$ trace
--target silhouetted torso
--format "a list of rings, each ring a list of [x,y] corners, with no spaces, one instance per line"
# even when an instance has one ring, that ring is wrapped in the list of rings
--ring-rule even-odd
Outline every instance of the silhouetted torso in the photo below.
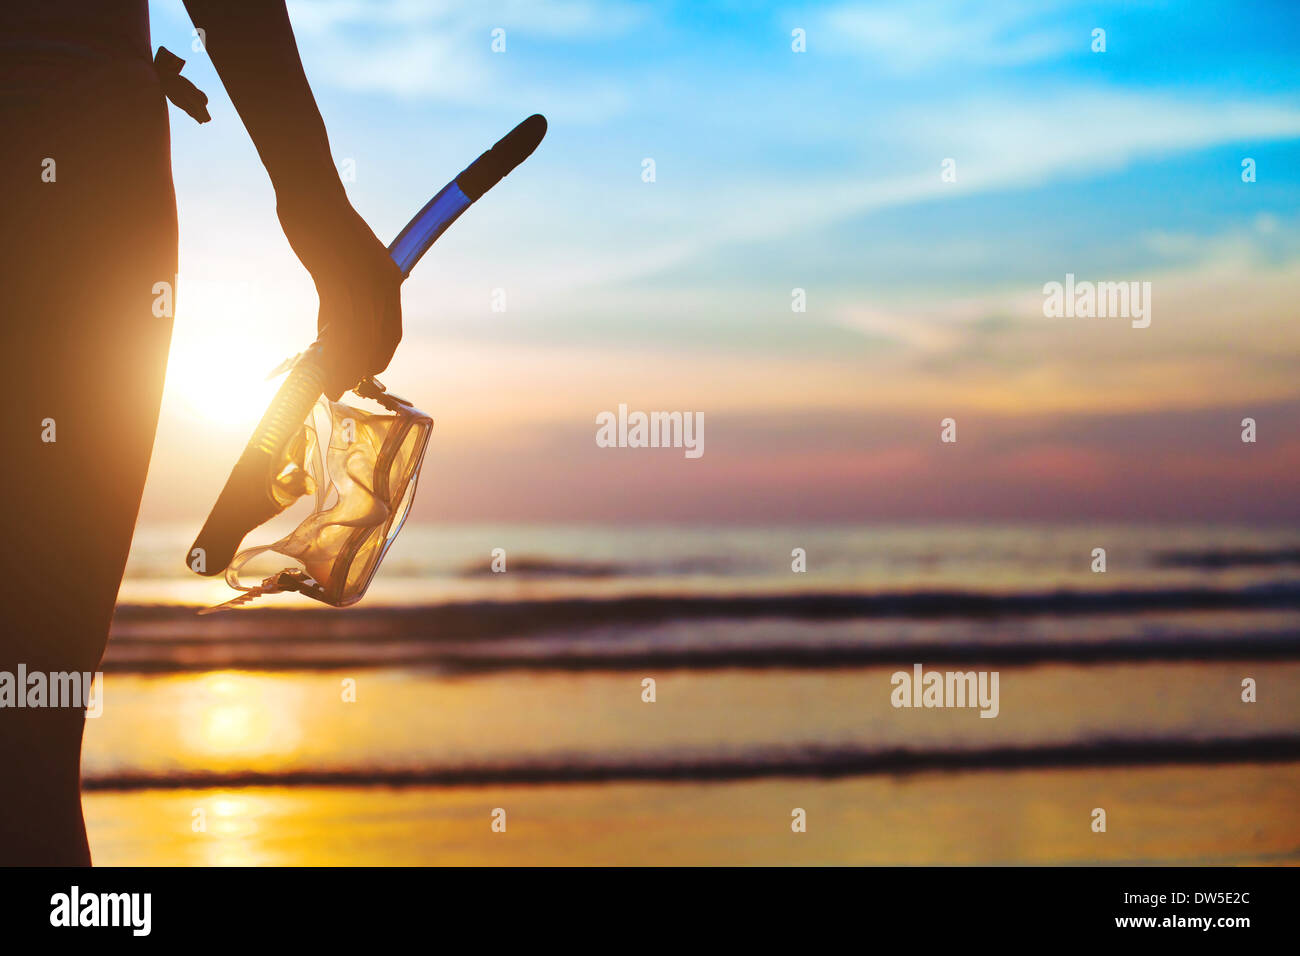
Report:
[[[0,34],[14,34],[48,46],[63,45],[97,50],[105,54],[149,56],[149,20],[147,0],[13,0],[8,0],[0,9]]]
[[[51,95],[66,95],[75,91],[88,96],[111,96],[120,85],[150,82],[152,56],[147,0],[6,0],[0,7],[0,95],[11,105]]]
[[[147,0],[1,0],[0,5],[0,263],[0,376],[12,396],[6,416],[15,436],[0,484],[0,500],[12,503],[0,516],[0,536],[21,544],[24,557],[0,576],[0,670],[90,671],[96,669],[104,645],[152,447],[172,320],[151,310],[155,284],[176,280],[176,216],[171,180],[167,106],[152,62]],[[78,768],[83,716],[78,708],[0,708],[0,863],[85,863],[89,858],[79,801]],[[34,429],[43,421],[57,424],[57,440],[42,439]]]

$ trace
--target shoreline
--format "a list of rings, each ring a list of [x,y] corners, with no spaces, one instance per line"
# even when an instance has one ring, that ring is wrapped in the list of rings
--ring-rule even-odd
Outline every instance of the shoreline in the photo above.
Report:
[[[1138,767],[1300,764],[1300,734],[1264,737],[1199,740],[1121,740],[1033,746],[924,750],[808,747],[693,759],[657,759],[634,761],[578,759],[568,763],[546,762],[413,768],[202,771],[161,774],[121,772],[82,780],[82,792],[125,792],[273,787],[279,788],[376,787],[389,789],[629,783],[720,783],[773,779],[837,779],[879,775],[902,776],[939,772],[957,773]]]
[[[707,783],[437,788],[253,788],[225,790],[87,793],[85,803],[92,850],[97,865],[399,865],[610,865],[1238,865],[1300,865],[1300,764],[1240,765],[1231,773],[1206,774],[1194,768],[1027,770],[987,773]],[[1091,832],[1091,811],[1098,806],[1108,810],[1108,832]],[[807,811],[807,833],[791,832],[793,808]],[[507,832],[491,831],[493,810],[507,812]],[[194,831],[201,810],[205,830]]]

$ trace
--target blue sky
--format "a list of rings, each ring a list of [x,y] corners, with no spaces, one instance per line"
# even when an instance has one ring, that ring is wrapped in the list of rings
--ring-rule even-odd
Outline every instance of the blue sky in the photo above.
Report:
[[[430,408],[472,425],[464,441],[488,444],[521,427],[572,429],[621,401],[744,415],[837,416],[857,408],[1154,413],[1207,406],[1205,356],[1217,357],[1215,401],[1282,402],[1296,398],[1295,374],[1275,358],[1300,356],[1293,308],[1300,243],[1300,6],[1288,3],[905,2],[802,4],[563,2],[471,3],[304,0],[289,7],[337,160],[354,160],[353,202],[386,242],[439,186],[528,113],[545,112],[551,129],[538,153],[459,222],[421,264],[403,292],[408,334],[390,377]],[[179,0],[153,3],[154,39],[189,59],[185,73],[211,95],[214,122],[200,128],[173,110],[174,158],[183,235],[176,366],[237,378],[218,342],[237,338],[260,371],[301,348],[314,331],[312,286],[279,234],[270,185],[204,53],[190,51],[191,28]],[[1163,308],[1147,339],[1125,338],[1113,328],[1043,328],[1040,287],[1070,271],[1087,278],[1155,280]],[[210,455],[233,455],[252,421],[208,421]],[[177,374],[165,409],[179,431],[203,417]],[[808,312],[790,313],[791,288],[807,289]],[[491,289],[507,290],[508,312],[489,311]],[[1242,158],[1257,160],[1258,182],[1241,182]],[[490,51],[493,28],[506,29],[506,52]],[[957,182],[940,181],[943,159],[956,160]],[[791,52],[794,28],[806,31],[807,53]],[[656,160],[656,182],[641,181],[644,158]],[[1106,30],[1106,52],[1092,52],[1093,29]],[[1233,314],[1254,316],[1245,337]]]

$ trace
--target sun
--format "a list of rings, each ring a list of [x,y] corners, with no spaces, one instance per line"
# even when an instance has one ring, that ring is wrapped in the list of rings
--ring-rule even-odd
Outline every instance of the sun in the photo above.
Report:
[[[165,400],[185,415],[211,424],[252,429],[274,395],[278,382],[266,380],[266,375],[279,360],[267,358],[260,350],[252,351],[237,339],[227,335],[203,334],[179,337],[172,342],[167,369]]]
[[[177,311],[167,368],[164,405],[171,413],[204,424],[251,432],[272,399],[281,379],[268,379],[268,373],[285,359],[300,352],[311,340],[315,323],[308,317],[303,322],[285,321],[283,315],[313,315],[312,304],[289,294],[277,299],[277,291],[234,285],[218,280],[187,282],[181,308]]]
[[[282,379],[267,380],[268,373],[287,358],[304,350],[315,334],[315,301],[310,286],[299,282],[233,278],[219,270],[185,276],[178,291],[176,313],[168,363],[163,403],[165,412],[203,426],[215,426],[223,430],[251,432],[270,403]]]

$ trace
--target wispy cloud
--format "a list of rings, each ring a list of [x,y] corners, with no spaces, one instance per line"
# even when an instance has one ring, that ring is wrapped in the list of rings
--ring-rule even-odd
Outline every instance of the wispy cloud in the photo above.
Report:
[[[433,28],[455,33],[504,27],[525,30],[532,34],[553,38],[576,38],[619,34],[640,22],[649,14],[646,7],[618,0],[548,0],[544,3],[527,0],[497,0],[491,3],[472,0],[288,0],[294,28],[314,33],[372,28],[395,30]]]
[[[623,36],[647,17],[645,8],[619,1],[559,0],[543,4],[512,0],[494,3],[455,2],[324,0],[320,2],[290,2],[290,13],[305,59],[311,63],[316,85],[366,93],[386,94],[401,99],[424,99],[457,105],[502,106],[517,99],[521,85],[574,120],[589,121],[611,115],[621,107],[622,97],[612,85],[597,90],[577,81],[574,71],[556,71],[537,76],[538,43],[586,43]],[[493,30],[504,30],[505,53],[493,53]]]
[[[1002,191],[1012,193],[1046,184],[1095,179],[1143,161],[1222,144],[1249,141],[1257,143],[1300,137],[1300,108],[1284,101],[1178,99],[1163,93],[1074,89],[1023,98],[1015,103],[989,98],[965,98],[950,105],[886,111],[875,126],[889,133],[888,161],[877,161],[869,174],[793,178],[766,174],[758,169],[723,167],[685,181],[645,187],[667,195],[655,212],[662,224],[652,232],[636,227],[644,237],[634,257],[592,238],[630,228],[644,210],[612,195],[602,203],[597,196],[588,210],[573,210],[557,228],[551,245],[531,258],[536,289],[556,292],[667,275],[684,264],[704,262],[732,247],[773,240],[801,241],[814,234],[883,210]],[[956,160],[957,182],[941,180],[941,161],[950,157]]]
[[[1184,231],[1151,230],[1142,237],[1150,251],[1166,259],[1190,264],[1202,271],[1239,271],[1244,268],[1265,263],[1279,264],[1300,260],[1300,222],[1294,217],[1284,219],[1269,213],[1259,213],[1248,223],[1236,228],[1228,228],[1209,234]]]
[[[891,73],[909,74],[939,66],[963,64],[991,67],[1008,67],[1046,60],[1071,51],[1087,50],[1090,35],[1062,24],[1056,15],[1063,6],[1060,2],[1007,0],[994,4],[975,4],[958,0],[895,0],[884,3],[843,3],[813,18],[814,37],[808,41],[832,52],[857,54]]]

